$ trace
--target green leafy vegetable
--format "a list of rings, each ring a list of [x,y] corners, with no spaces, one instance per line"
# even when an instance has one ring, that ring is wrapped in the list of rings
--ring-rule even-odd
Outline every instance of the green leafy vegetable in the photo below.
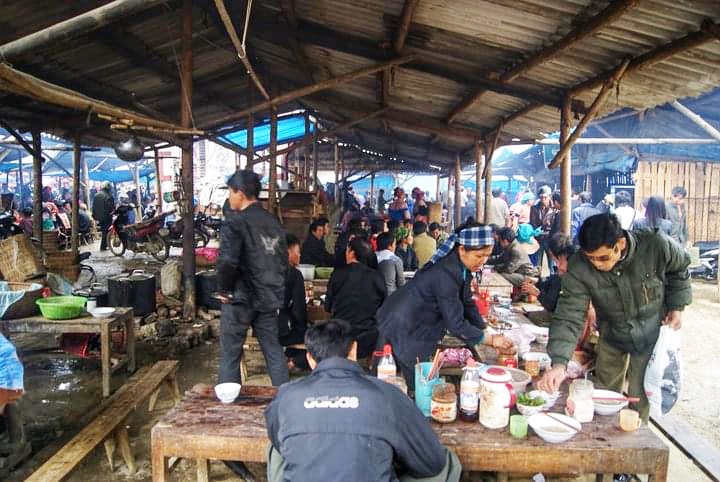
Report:
[[[541,406],[545,404],[545,400],[541,397],[536,397],[534,398],[524,393],[517,396],[517,403],[523,405],[536,407],[537,406]]]

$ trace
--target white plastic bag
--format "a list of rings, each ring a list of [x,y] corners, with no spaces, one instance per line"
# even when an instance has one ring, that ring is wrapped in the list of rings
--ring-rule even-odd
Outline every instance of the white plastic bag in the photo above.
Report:
[[[650,405],[650,416],[658,418],[668,413],[677,401],[680,393],[682,376],[680,351],[681,339],[680,330],[675,330],[667,326],[662,326],[650,360],[645,371],[644,384],[644,389]]]
[[[166,296],[176,296],[180,294],[182,285],[182,262],[178,260],[173,260],[165,263],[161,270],[160,276],[162,293]]]

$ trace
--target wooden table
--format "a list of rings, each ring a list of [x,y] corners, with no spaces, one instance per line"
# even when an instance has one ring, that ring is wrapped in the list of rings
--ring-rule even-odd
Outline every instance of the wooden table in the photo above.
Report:
[[[512,295],[513,285],[500,274],[493,271],[491,272],[483,272],[482,277],[482,281],[480,284],[481,291],[488,290],[491,295],[497,295],[510,297]]]
[[[612,473],[645,473],[650,475],[649,481],[664,482],[667,477],[669,450],[646,426],[633,433],[622,432],[617,426],[616,417],[601,417],[596,415],[594,422],[583,425],[583,430],[566,443],[556,445],[546,443],[531,432],[525,440],[513,439],[506,430],[490,430],[477,423],[455,422],[451,424],[431,423],[441,442],[456,453],[466,471],[485,471],[557,474],[602,474],[612,480]],[[275,388],[243,386],[241,394],[259,397],[254,403],[250,398],[245,402],[223,405],[214,397],[211,387],[196,387],[186,395],[181,404],[163,417],[152,429],[152,466],[154,482],[166,482],[167,478],[167,457],[197,459],[199,480],[206,480],[208,469],[207,460],[214,459],[265,463],[269,440],[267,436],[263,413],[269,398],[275,394]],[[559,400],[555,408],[564,406],[563,400]],[[605,480],[601,475],[597,480]]]
[[[8,335],[18,333],[54,333],[58,334],[71,333],[99,333],[101,340],[101,357],[102,387],[103,397],[108,397],[110,393],[111,357],[111,330],[118,328],[124,328],[127,354],[114,369],[116,369],[126,363],[129,373],[134,372],[136,368],[135,347],[135,331],[133,313],[132,308],[116,308],[115,314],[107,318],[94,318],[89,315],[81,318],[65,320],[49,320],[41,316],[1,321],[2,332]]]

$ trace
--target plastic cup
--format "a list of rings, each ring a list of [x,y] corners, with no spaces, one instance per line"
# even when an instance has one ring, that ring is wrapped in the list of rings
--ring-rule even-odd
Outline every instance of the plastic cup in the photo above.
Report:
[[[427,376],[432,366],[432,362],[422,362],[415,365],[415,401],[416,405],[421,411],[425,417],[430,417],[431,409],[432,388],[439,383],[443,383],[444,379],[440,377],[436,377],[431,380],[427,380]]]
[[[528,423],[528,418],[523,415],[511,415],[510,418],[510,432],[513,437],[521,439],[527,437]]]
[[[630,409],[624,409],[619,412],[619,420],[620,426],[623,431],[630,432],[637,430],[641,426],[641,421],[640,416],[638,411]]]

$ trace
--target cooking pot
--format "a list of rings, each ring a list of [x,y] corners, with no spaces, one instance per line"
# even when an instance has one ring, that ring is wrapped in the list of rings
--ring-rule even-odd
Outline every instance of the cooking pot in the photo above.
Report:
[[[203,271],[196,274],[196,295],[197,305],[205,307],[212,310],[220,310],[220,302],[212,296],[217,290],[217,274],[215,270],[209,270],[207,271]]]
[[[109,296],[107,288],[101,283],[94,283],[88,288],[78,289],[73,292],[74,295],[89,298],[91,297],[96,299],[96,307],[105,307],[109,306]]]
[[[156,311],[156,298],[155,294],[156,288],[155,276],[144,272],[143,270],[135,270],[129,275],[121,275],[108,278],[109,304],[115,307],[132,307],[135,316],[145,316]]]

